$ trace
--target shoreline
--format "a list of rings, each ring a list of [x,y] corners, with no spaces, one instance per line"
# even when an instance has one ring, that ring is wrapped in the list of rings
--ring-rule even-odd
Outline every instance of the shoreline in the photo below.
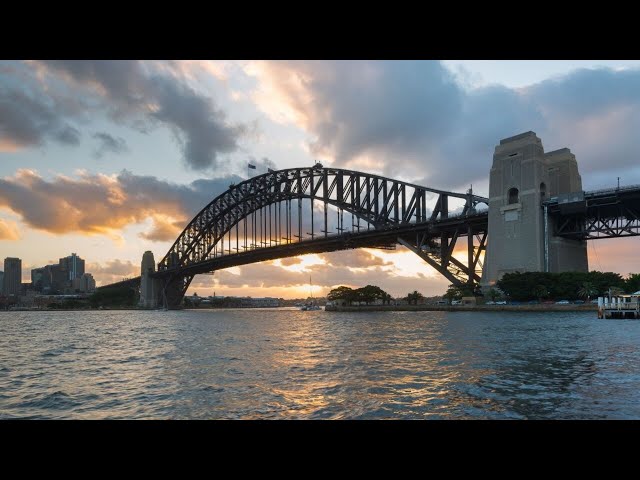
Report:
[[[597,305],[577,305],[536,304],[532,305],[458,305],[454,306],[448,305],[383,305],[339,306],[325,306],[323,311],[338,312],[368,312],[391,311],[475,311],[485,312],[498,311],[523,312],[581,312],[590,311],[597,312]],[[36,309],[22,308],[10,310],[0,310],[0,313],[8,313],[20,311],[41,312],[70,311],[160,311],[156,309],[149,309],[125,307],[100,309],[82,308],[60,309]],[[270,308],[268,309],[283,309],[288,307],[223,307],[219,308],[185,308],[176,310],[245,310]]]
[[[597,305],[578,305],[534,304],[532,305],[459,305],[453,306],[449,305],[445,306],[429,305],[380,305],[358,306],[325,306],[325,311],[340,312],[362,312],[385,311],[491,311],[530,312],[545,312],[549,311],[558,312],[571,312],[575,311],[582,312],[590,311],[597,312]]]

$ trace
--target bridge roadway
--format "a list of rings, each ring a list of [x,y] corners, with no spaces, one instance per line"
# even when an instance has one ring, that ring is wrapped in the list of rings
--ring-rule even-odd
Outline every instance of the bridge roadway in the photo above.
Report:
[[[177,268],[170,268],[156,272],[152,276],[156,278],[164,278],[173,274],[177,271],[185,275],[194,275],[252,263],[313,253],[320,253],[359,248],[395,248],[398,240],[412,235],[426,233],[430,237],[441,237],[443,233],[449,234],[454,232],[462,226],[472,226],[474,234],[487,229],[488,211],[483,211],[474,215],[464,216],[451,216],[441,221],[389,226],[389,225],[365,231],[304,240],[279,246],[257,248],[248,251],[223,255],[207,260]]]
[[[567,194],[551,198],[542,204],[548,215],[556,219],[553,235],[580,240],[591,240],[640,235],[640,185],[630,186]]]

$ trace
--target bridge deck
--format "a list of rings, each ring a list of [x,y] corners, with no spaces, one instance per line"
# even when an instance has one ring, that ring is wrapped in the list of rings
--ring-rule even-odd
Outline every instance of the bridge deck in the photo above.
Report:
[[[380,228],[357,233],[351,233],[304,240],[283,245],[258,248],[244,252],[222,255],[194,264],[157,271],[153,276],[160,278],[179,272],[186,275],[194,275],[208,272],[252,263],[313,253],[319,253],[367,247],[372,248],[386,247],[397,244],[400,236],[428,230],[430,235],[436,236],[457,229],[463,224],[473,225],[473,233],[486,230],[488,222],[488,211],[484,211],[472,216],[453,216],[438,222],[427,222],[420,224],[410,224]]]

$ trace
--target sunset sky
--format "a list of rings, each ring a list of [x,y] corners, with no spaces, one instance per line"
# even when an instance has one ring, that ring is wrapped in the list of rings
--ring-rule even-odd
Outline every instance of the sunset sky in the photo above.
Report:
[[[494,147],[500,139],[533,129],[542,140],[546,152],[567,146],[576,156],[585,190],[621,185],[640,184],[640,61],[200,61],[0,61],[0,261],[8,256],[22,258],[24,283],[30,281],[30,270],[76,252],[99,285],[139,274],[143,251],[152,250],[158,262],[194,214],[231,184],[246,178],[248,161],[256,165],[258,174],[270,169],[310,166],[316,163],[376,173],[444,190],[464,192],[472,183],[475,193],[486,196]],[[324,295],[334,286],[376,284],[397,297],[415,289],[426,295],[443,294],[449,282],[401,246],[397,251],[361,250],[312,255],[232,268],[195,278],[188,293],[295,298],[308,295],[311,274],[316,295]],[[639,239],[589,241],[589,268],[620,273],[640,272]]]

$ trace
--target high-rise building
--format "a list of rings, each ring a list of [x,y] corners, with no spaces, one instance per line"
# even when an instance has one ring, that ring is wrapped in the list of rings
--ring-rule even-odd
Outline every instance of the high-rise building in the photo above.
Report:
[[[0,271],[0,294],[2,294],[3,290],[3,289],[4,272]]]
[[[3,291],[4,295],[19,295],[21,290],[21,259],[8,257],[4,261],[4,268]]]
[[[48,274],[46,267],[40,267],[42,268],[31,269],[31,281],[33,288],[38,291],[42,291],[45,286]]]
[[[69,279],[70,275],[67,267],[70,262],[67,262],[66,259],[61,259],[61,263],[57,264],[49,265],[31,270],[31,280],[33,288],[44,293],[62,293],[66,290],[71,289],[74,281]]]
[[[92,275],[88,273],[84,273],[81,277],[75,278],[72,282],[72,287],[74,291],[79,291],[85,293],[96,291],[95,290],[96,285]]]
[[[60,267],[66,271],[67,275],[67,280],[72,281],[77,278],[81,277],[85,272],[85,261],[78,256],[74,253],[72,253],[71,256],[64,257],[59,259],[59,263]]]
[[[57,292],[62,293],[69,282],[68,281],[68,272],[63,266],[59,265],[48,265],[45,267],[49,273],[49,286],[51,290]]]

